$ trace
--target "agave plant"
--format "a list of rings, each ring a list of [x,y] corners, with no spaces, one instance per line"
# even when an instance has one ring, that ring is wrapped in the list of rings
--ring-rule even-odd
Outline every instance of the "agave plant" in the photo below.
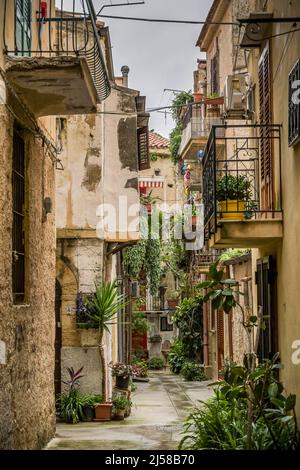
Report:
[[[102,372],[102,391],[104,402],[107,402],[107,367],[105,362],[103,340],[105,331],[106,332],[110,333],[110,326],[114,324],[116,319],[116,314],[127,305],[126,296],[123,294],[118,294],[116,281],[112,282],[104,283],[95,289],[97,290],[90,296],[86,297],[87,311],[87,315],[98,324],[98,343]]]

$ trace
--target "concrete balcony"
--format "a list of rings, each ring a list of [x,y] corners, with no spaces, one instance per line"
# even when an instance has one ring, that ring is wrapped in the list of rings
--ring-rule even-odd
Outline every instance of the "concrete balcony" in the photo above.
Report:
[[[19,97],[33,115],[37,117],[55,115],[68,115],[96,113],[97,104],[106,99],[110,92],[110,84],[102,50],[101,43],[92,1],[88,0],[73,2],[74,11],[66,13],[60,9],[55,9],[55,1],[48,2],[47,18],[42,17],[42,3],[38,0],[33,0],[32,7],[21,13],[19,3],[5,2],[5,6],[3,18],[3,38],[6,75],[12,92]],[[77,13],[77,9],[85,13]]]
[[[197,155],[199,150],[204,150],[210,133],[210,131],[213,125],[221,124],[221,120],[220,117],[208,117],[204,118],[200,117],[192,117],[189,121],[183,131],[181,145],[179,150],[179,154],[182,159],[188,161],[193,161],[197,160]]]

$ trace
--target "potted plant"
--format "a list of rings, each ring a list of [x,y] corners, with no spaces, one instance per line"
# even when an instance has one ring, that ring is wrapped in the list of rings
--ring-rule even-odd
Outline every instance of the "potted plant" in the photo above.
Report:
[[[193,205],[192,210],[192,225],[195,226],[197,225],[197,221],[198,213],[197,209],[195,205]]]
[[[219,203],[221,214],[222,212],[222,218],[226,220],[243,220],[247,204],[251,197],[251,183],[244,175],[237,176],[229,175],[225,175],[216,181],[216,198]]]
[[[113,409],[113,418],[116,420],[124,420],[125,416],[125,413],[128,406],[128,399],[125,395],[121,394],[115,394],[112,399]]]
[[[103,403],[98,403],[95,408],[96,421],[108,421],[111,419],[112,407],[112,403],[108,401],[107,390],[107,369],[105,361],[103,340],[104,340],[104,332],[110,333],[110,327],[115,321],[118,311],[122,310],[127,303],[126,300],[126,296],[122,294],[120,296],[118,293],[116,282],[111,282],[107,283],[103,283],[90,298],[86,298],[88,308],[87,312],[88,316],[98,324],[98,346],[101,363],[102,375],[102,389]]]
[[[83,421],[88,422],[92,422],[95,418],[95,405],[102,403],[103,399],[101,395],[84,395],[83,398]]]
[[[79,422],[83,417],[83,412],[84,400],[81,394],[78,389],[79,385],[79,380],[84,376],[80,374],[82,373],[83,367],[75,372],[74,367],[67,368],[69,376],[69,380],[62,382],[69,387],[68,391],[60,394],[57,399],[57,404],[60,416],[65,422],[71,424],[75,424]]]
[[[174,310],[176,309],[177,305],[178,305],[179,293],[177,290],[172,290],[167,292],[167,300],[169,309]]]
[[[120,389],[128,389],[129,383],[130,378],[132,374],[132,369],[130,365],[127,365],[123,363],[114,363],[116,364],[111,363],[110,366],[112,370],[112,376],[116,378],[116,387]]]
[[[152,210],[152,206],[154,203],[155,205],[157,201],[161,200],[161,199],[157,197],[155,199],[152,195],[152,192],[154,191],[151,190],[148,195],[144,194],[143,193],[140,197],[140,201],[141,205],[146,207],[148,214],[151,214]]]

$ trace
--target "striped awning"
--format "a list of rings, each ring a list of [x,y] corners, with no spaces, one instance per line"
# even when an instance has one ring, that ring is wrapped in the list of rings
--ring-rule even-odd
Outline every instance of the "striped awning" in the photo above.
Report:
[[[139,181],[139,188],[163,188],[164,186],[164,178],[162,177],[158,177],[154,178],[151,177],[147,178],[140,178]]]

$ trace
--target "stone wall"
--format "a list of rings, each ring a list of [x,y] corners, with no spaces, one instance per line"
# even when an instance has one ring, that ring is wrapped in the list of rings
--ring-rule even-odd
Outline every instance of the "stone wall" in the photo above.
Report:
[[[26,149],[26,181],[27,185],[25,219],[26,241],[26,304],[18,306],[13,305],[12,294],[12,154],[13,120],[4,105],[0,105],[0,131],[1,153],[0,178],[0,205],[1,209],[0,226],[0,247],[2,255],[0,266],[0,340],[5,344],[6,356],[0,365],[0,449],[30,449],[41,448],[53,436],[55,429],[54,372],[54,294],[55,272],[55,215],[53,210],[43,222],[42,204],[44,197],[50,197],[54,203],[55,193],[55,170],[54,165],[41,146],[40,141],[27,132],[23,133]]]

